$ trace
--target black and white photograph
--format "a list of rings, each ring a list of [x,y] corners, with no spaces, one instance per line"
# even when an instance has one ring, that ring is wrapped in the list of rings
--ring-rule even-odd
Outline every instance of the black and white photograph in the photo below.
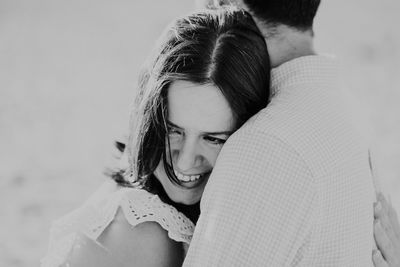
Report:
[[[400,267],[400,30],[400,3],[393,0],[153,0],[149,1],[103,0],[0,0],[0,267],[162,267],[177,266],[192,267],[321,266]]]

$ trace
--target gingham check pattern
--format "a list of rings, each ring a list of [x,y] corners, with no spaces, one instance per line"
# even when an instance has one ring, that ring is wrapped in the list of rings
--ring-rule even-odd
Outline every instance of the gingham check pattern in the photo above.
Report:
[[[326,56],[307,56],[290,61],[273,70],[272,85],[274,96],[270,105],[252,118],[228,140],[221,152],[202,199],[201,212],[184,266],[345,266],[372,266],[371,257],[373,245],[373,211],[374,191],[368,163],[368,152],[354,129],[342,100],[337,74],[338,69],[334,59]]]

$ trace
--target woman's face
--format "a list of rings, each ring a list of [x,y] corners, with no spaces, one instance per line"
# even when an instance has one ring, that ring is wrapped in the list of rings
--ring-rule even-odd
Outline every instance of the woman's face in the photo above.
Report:
[[[167,149],[167,156],[168,164],[174,172],[179,181],[179,183],[170,180],[166,174],[162,159],[154,173],[157,178],[161,183],[169,197],[175,202],[190,205],[198,202],[200,199],[209,176],[215,164],[218,155],[225,141],[233,131],[235,123],[233,115],[228,103],[220,91],[215,85],[209,84],[201,85],[186,81],[175,81],[170,86],[168,90],[168,136],[170,144],[170,150]]]

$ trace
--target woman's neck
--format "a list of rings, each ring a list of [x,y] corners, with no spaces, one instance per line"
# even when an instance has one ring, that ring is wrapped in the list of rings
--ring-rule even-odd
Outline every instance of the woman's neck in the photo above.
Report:
[[[180,212],[184,214],[187,217],[195,224],[196,224],[200,214],[200,202],[196,203],[192,205],[184,205],[186,204],[177,203],[170,199],[161,184],[154,176],[155,175],[151,175],[148,179],[149,179],[148,184],[148,191],[154,194],[157,194],[163,202],[170,205],[174,207]]]

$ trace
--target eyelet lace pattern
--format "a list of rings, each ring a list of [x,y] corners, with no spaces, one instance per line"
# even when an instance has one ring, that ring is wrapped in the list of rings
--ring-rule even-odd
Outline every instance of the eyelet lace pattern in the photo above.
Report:
[[[55,267],[60,265],[64,262],[72,248],[79,233],[84,234],[95,241],[114,219],[119,208],[121,208],[126,219],[133,227],[141,223],[149,221],[156,222],[164,229],[168,232],[168,237],[176,241],[184,243],[186,249],[191,240],[195,225],[185,215],[178,211],[174,207],[163,202],[158,196],[141,189],[119,187],[116,191],[104,197],[86,204],[78,209],[68,214],[54,222],[50,231],[50,237],[48,253],[41,261],[41,267]]]

